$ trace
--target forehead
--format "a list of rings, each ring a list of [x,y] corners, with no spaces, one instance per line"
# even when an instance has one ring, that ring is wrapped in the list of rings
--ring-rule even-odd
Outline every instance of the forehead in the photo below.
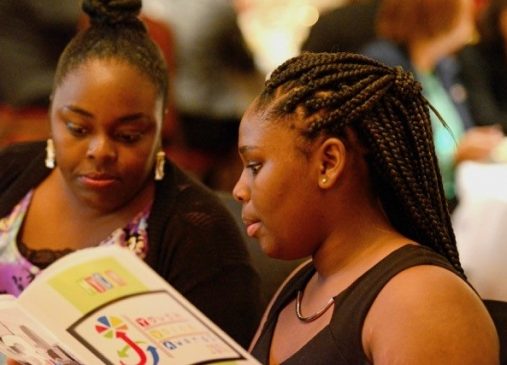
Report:
[[[69,72],[55,89],[54,98],[55,103],[63,102],[67,103],[79,101],[88,103],[91,106],[96,105],[100,105],[105,102],[113,104],[118,103],[135,106],[153,104],[162,98],[158,93],[156,87],[151,80],[134,66],[127,63],[111,59],[90,59]]]
[[[296,141],[299,133],[296,129],[291,127],[291,123],[288,119],[284,120],[274,117],[268,113],[266,109],[257,107],[254,102],[246,111],[241,121],[239,129],[239,149],[242,151],[253,149],[261,149],[275,151],[280,151],[286,153],[296,146]]]
[[[79,64],[74,68],[69,70],[60,83],[59,86],[73,81],[77,79],[88,78],[93,76],[93,80],[100,82],[117,82],[123,80],[128,81],[132,79],[139,81],[143,84],[153,84],[147,75],[143,73],[135,66],[124,61],[113,58],[91,58]]]

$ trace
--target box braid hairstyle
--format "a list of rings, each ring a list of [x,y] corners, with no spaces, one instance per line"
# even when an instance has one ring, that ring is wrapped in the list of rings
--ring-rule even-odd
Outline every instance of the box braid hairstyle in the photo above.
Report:
[[[90,25],[71,40],[61,55],[57,66],[54,83],[54,90],[60,84],[68,73],[91,59],[113,59],[125,62],[135,67],[149,78],[157,88],[166,106],[168,94],[168,70],[161,52],[149,36],[143,22],[138,18],[142,5],[141,0],[83,0],[82,9],[89,16]]]
[[[366,157],[374,184],[384,209],[393,226],[412,240],[430,247],[448,259],[459,274],[465,277],[460,262],[434,149],[428,103],[421,93],[422,88],[410,73],[403,71],[400,67],[392,68],[357,54],[339,52],[335,53],[304,53],[285,62],[274,71],[266,82],[265,87],[258,100],[257,108],[267,110],[272,120],[284,121],[287,115],[303,116],[302,138],[310,141],[320,136],[344,137],[345,128],[352,128],[368,151]]]

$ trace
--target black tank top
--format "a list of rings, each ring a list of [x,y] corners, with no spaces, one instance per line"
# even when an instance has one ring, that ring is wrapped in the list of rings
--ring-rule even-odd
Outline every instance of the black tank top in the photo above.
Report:
[[[443,257],[427,247],[408,244],[395,250],[375,265],[334,298],[335,304],[330,324],[324,328],[304,346],[280,365],[354,365],[369,364],[362,346],[362,330],[364,321],[369,310],[376,297],[389,280],[402,271],[413,266],[424,265],[433,265],[445,268],[459,275],[450,263]],[[252,351],[253,355],[264,364],[269,364],[269,354],[274,330],[279,313],[285,306],[295,298],[298,290],[302,290],[316,271],[311,262],[299,271],[286,285],[282,290],[273,305],[261,334]]]

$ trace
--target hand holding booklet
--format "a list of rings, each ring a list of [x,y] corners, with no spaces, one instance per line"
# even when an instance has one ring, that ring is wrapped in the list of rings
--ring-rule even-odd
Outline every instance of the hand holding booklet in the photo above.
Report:
[[[17,299],[9,295],[0,295],[0,351],[10,358],[24,364],[41,365],[88,365],[101,364],[122,365],[211,364],[246,365],[259,363],[142,261],[127,249],[116,246],[104,246],[80,250],[63,257],[44,270]]]

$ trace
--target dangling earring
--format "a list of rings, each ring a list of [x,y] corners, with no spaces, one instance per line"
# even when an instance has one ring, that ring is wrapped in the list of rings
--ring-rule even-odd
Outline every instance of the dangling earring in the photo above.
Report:
[[[55,153],[54,144],[53,140],[50,138],[48,139],[47,140],[46,147],[46,151],[45,166],[49,169],[53,169],[55,166]]]
[[[162,180],[164,177],[164,173],[165,157],[166,155],[164,151],[160,150],[156,155],[155,175],[155,180],[158,181]]]

